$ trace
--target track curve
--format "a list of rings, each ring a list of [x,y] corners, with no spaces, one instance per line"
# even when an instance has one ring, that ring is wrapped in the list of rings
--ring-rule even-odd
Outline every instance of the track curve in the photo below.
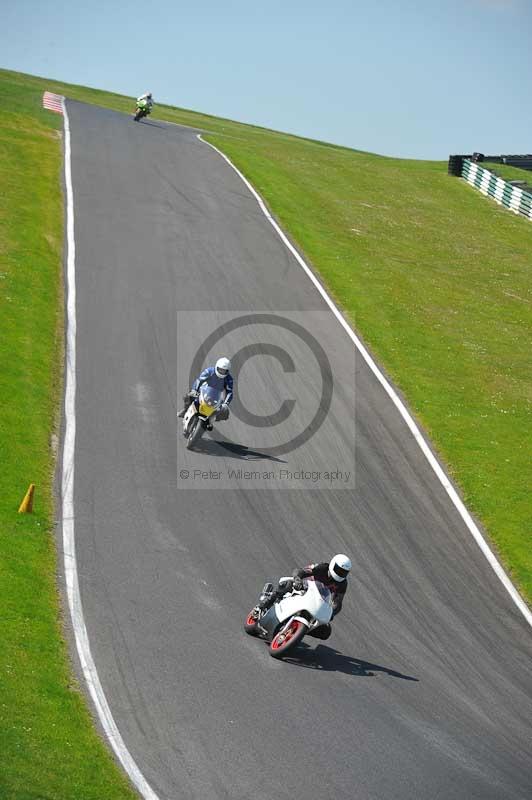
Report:
[[[69,101],[77,263],[77,426],[74,497],[77,557],[83,609],[95,662],[116,722],[133,757],[160,798],[317,798],[333,791],[338,798],[434,798],[523,799],[528,796],[532,771],[532,643],[527,625],[492,572],[393,406],[307,278],[269,225],[239,177],[189,130],[151,120],[138,125],[123,115]],[[249,313],[272,314],[306,328],[325,351],[334,381],[330,412],[314,434],[291,452],[265,453],[272,443],[279,448],[294,425],[293,416],[274,428],[249,429],[242,409],[195,453],[186,453],[176,433],[176,405],[196,350],[216,325]],[[355,568],[344,610],[329,641],[305,647],[287,663],[273,663],[263,644],[246,638],[241,624],[264,579],[340,550],[352,554]],[[244,406],[257,415],[271,415],[281,407],[288,386],[309,419],[316,404],[316,361],[306,340],[288,340],[283,328],[261,327],[271,348],[288,349],[302,375],[296,376],[273,354],[245,362],[239,384]],[[228,469],[354,472],[342,489],[323,482],[228,477]],[[258,329],[239,329],[239,347],[255,348]],[[223,474],[221,478],[179,479],[181,469]],[[218,433],[232,438],[223,448]]]

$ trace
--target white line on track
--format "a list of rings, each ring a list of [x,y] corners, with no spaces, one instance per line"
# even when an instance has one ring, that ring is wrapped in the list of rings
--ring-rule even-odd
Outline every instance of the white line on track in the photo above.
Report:
[[[127,748],[116,725],[102,687],[92,655],[82,609],[78,577],[75,547],[74,514],[74,461],[76,426],[75,408],[76,390],[76,291],[75,268],[74,208],[71,168],[71,144],[69,119],[64,98],[62,102],[65,137],[65,173],[67,229],[67,306],[65,405],[65,427],[62,470],[62,520],[64,563],[67,594],[78,654],[85,679],[101,723],[115,753],[135,786],[145,800],[160,800],[145,779]]]
[[[197,138],[217,152],[239,176],[256,199],[260,208],[286,246],[313,283],[366,362],[369,367],[394,404],[461,517],[497,576],[528,623],[532,628],[532,614],[500,564],[436,458],[429,447],[409,412],[391,385],[380,370],[362,343],[304,260],[291,243],[270,213],[261,197],[251,184],[225,154],[216,147],[202,138],[202,134],[197,134]]]

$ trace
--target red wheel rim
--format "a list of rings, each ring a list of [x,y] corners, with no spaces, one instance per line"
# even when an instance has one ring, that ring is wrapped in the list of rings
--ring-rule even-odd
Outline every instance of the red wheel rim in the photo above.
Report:
[[[271,644],[271,649],[276,650],[285,645],[291,640],[299,629],[301,625],[300,621],[294,620],[288,628],[275,636]]]

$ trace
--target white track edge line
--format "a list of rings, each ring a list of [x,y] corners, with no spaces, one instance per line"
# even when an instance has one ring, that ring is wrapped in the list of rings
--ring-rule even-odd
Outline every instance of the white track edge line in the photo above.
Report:
[[[67,225],[67,289],[65,409],[65,426],[62,471],[62,520],[64,564],[68,602],[74,630],[77,650],[85,679],[105,733],[115,753],[132,782],[145,800],[160,800],[145,779],[127,748],[116,725],[102,687],[92,655],[82,608],[79,585],[75,547],[74,516],[74,459],[76,428],[75,406],[76,392],[76,304],[74,210],[71,165],[71,144],[69,119],[64,98],[62,104],[64,121],[65,143],[64,147]]]
[[[394,404],[461,517],[470,532],[495,573],[528,623],[532,628],[532,614],[491,549],[424,438],[411,415],[396,392],[380,370],[369,353],[319,281],[284,233],[270,213],[261,197],[251,184],[225,154],[211,143],[202,138],[202,134],[197,134],[197,138],[217,152],[241,178],[255,198],[260,208],[286,246],[313,283],[361,354],[369,367]]]

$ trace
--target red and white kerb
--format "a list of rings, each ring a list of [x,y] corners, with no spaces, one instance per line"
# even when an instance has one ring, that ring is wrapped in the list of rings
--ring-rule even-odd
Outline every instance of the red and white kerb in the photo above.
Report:
[[[43,99],[43,107],[56,113],[63,114],[62,104],[63,96],[48,92],[44,92]]]

